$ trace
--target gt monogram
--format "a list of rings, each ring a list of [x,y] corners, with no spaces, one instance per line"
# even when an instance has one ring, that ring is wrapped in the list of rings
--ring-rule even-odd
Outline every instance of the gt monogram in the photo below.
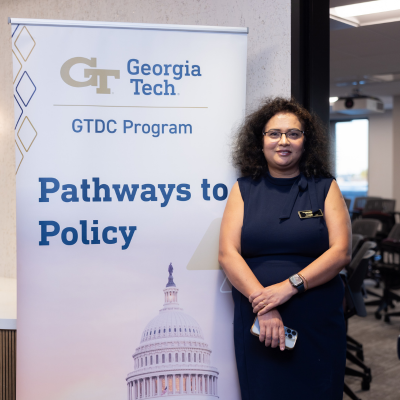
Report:
[[[317,217],[322,217],[323,215],[323,213],[321,209],[319,209],[319,210],[313,213],[311,210],[299,211],[298,212],[299,217],[302,219]]]

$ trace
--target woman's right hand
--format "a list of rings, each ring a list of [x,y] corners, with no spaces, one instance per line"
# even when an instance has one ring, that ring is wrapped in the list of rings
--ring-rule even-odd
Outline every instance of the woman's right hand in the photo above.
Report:
[[[278,345],[278,339],[280,344],[280,349],[281,351],[285,350],[285,334],[284,327],[280,313],[275,309],[274,309],[264,314],[258,316],[260,328],[260,333],[259,338],[260,342],[265,342],[266,347],[270,346],[275,349]]]

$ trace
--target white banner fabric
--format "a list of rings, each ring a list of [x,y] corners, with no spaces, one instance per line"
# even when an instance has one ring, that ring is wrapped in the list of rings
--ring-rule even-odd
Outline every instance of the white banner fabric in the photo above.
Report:
[[[17,400],[128,400],[177,395],[183,399],[240,399],[233,343],[233,305],[230,286],[218,265],[217,255],[219,227],[227,196],[237,176],[229,161],[232,132],[244,118],[246,75],[247,38],[246,29],[207,28],[142,25],[73,26],[65,20],[45,26],[39,22],[11,20],[13,51],[17,196],[18,322]]]

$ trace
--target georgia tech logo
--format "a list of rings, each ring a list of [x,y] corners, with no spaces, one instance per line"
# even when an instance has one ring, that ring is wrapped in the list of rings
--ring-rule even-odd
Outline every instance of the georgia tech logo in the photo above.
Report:
[[[97,59],[95,58],[88,59],[83,57],[75,57],[66,61],[62,66],[60,72],[61,77],[65,83],[71,86],[75,87],[98,86],[96,92],[96,93],[101,94],[111,94],[110,90],[107,86],[108,80],[106,78],[110,76],[116,79],[120,79],[120,70],[95,69],[84,69],[84,77],[89,79],[85,81],[77,81],[71,78],[70,74],[70,70],[74,65],[79,64],[84,64],[89,66],[95,68],[97,64]]]

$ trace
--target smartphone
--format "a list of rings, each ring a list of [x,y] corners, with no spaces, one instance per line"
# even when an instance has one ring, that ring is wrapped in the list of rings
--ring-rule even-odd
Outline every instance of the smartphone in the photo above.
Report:
[[[295,346],[298,336],[298,332],[292,329],[285,326],[284,328],[285,330],[285,348],[288,350],[292,350]],[[253,335],[258,337],[260,333],[260,329],[258,317],[256,317],[250,331]]]

